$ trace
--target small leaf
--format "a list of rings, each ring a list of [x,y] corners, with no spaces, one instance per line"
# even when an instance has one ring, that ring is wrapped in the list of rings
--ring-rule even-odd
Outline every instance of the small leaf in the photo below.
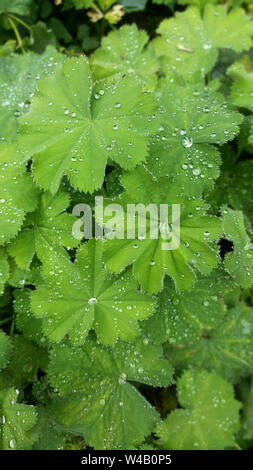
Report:
[[[233,242],[233,251],[226,254],[224,262],[224,267],[239,284],[243,287],[250,287],[253,281],[253,246],[245,228],[243,214],[241,211],[234,211],[228,208],[223,208],[223,230],[227,239]]]
[[[9,337],[5,335],[3,331],[0,330],[0,370],[7,366],[8,358],[11,348],[11,346],[10,342]]]
[[[206,74],[213,68],[217,59],[219,48],[232,49],[238,52],[251,48],[251,37],[253,33],[253,24],[243,9],[239,8],[233,9],[227,13],[227,5],[214,6],[209,3],[206,6],[202,16],[200,10],[195,7],[191,7],[182,13],[176,12],[175,17],[163,20],[157,31],[162,37],[155,39],[155,43],[157,54],[166,58],[164,62],[164,67],[168,74],[183,76],[185,80],[197,79]]]
[[[159,68],[159,64],[155,54],[154,48],[147,45],[149,38],[145,31],[137,29],[136,24],[125,25],[118,30],[110,32],[107,37],[102,38],[102,46],[96,50],[91,60],[91,66],[93,73],[94,79],[101,79],[123,73],[129,76],[138,77],[140,81],[144,84],[147,89],[153,90],[156,86],[157,80],[156,74]]]
[[[160,424],[157,430],[157,434],[160,439],[159,443],[161,448],[175,450],[221,450],[229,447],[233,447],[235,443],[234,435],[239,430],[239,410],[241,406],[239,402],[234,399],[233,387],[218,375],[209,373],[203,370],[196,371],[186,371],[178,381],[178,398],[182,408],[172,411],[163,423]]]
[[[0,156],[0,245],[9,241],[16,236],[21,227],[25,217],[25,213],[33,211],[37,205],[39,191],[34,184],[29,173],[26,173],[25,165],[17,164],[15,161],[10,163],[1,163],[1,153]]]
[[[26,218],[21,231],[16,239],[12,243],[8,245],[8,252],[15,260],[20,269],[28,270],[36,252],[39,259],[43,259],[45,255],[50,249],[52,251],[55,247],[64,246],[70,248],[74,248],[79,243],[72,235],[72,228],[75,218],[70,214],[64,212],[69,205],[69,196],[65,193],[60,191],[53,197],[49,192],[43,193],[40,199],[38,207],[34,213],[30,213]]]
[[[217,321],[213,328],[203,329],[202,333],[202,337],[186,347],[179,346],[174,348],[168,348],[167,353],[175,367],[181,370],[186,367],[193,367],[204,368],[210,371],[214,371],[230,381],[234,382],[253,371],[253,310],[240,302],[236,307],[228,311],[226,315],[221,316],[220,321]]]
[[[36,421],[36,412],[34,406],[17,403],[19,392],[19,390],[11,388],[12,389],[0,391],[0,417],[1,421],[0,432],[0,448],[4,450],[26,449],[30,449],[34,439],[32,429]]]

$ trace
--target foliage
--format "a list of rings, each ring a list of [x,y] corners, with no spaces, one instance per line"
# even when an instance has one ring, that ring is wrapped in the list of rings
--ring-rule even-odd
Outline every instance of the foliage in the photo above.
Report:
[[[253,360],[253,142],[252,1],[188,0],[94,0],[33,1],[1,0],[0,12],[0,450],[169,449],[247,449],[253,444]],[[174,249],[166,249],[173,239],[175,203],[180,209]],[[166,206],[168,214],[165,222],[160,209]],[[103,196],[103,212],[98,207]]]

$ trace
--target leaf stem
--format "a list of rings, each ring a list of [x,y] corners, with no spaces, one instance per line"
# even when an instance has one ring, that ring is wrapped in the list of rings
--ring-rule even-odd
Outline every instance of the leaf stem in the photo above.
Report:
[[[16,26],[14,21],[8,16],[7,17],[9,22],[13,30],[17,40],[18,46],[21,48],[22,52],[23,53],[24,53],[24,49],[22,43],[22,39],[19,32],[17,27]]]
[[[12,336],[14,332],[15,323],[15,319],[16,318],[12,317],[12,321],[9,335],[11,337]]]
[[[30,31],[31,29],[29,25],[19,18],[12,14],[8,14],[8,17],[14,20],[22,25],[28,30]]]

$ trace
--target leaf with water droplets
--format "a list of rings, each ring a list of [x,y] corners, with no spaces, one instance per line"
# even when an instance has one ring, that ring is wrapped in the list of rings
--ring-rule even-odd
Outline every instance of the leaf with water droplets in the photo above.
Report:
[[[11,339],[11,352],[10,352],[8,365],[2,373],[2,379],[4,384],[14,385],[19,387],[26,386],[37,380],[38,370],[45,371],[48,363],[48,351],[38,346],[34,343],[28,340],[22,335],[14,335]],[[2,383],[0,387],[1,389]]]
[[[224,267],[241,286],[245,288],[251,286],[253,281],[253,245],[246,231],[244,223],[243,213],[240,211],[234,211],[230,208],[224,207],[222,212],[223,216],[223,230],[226,238],[233,243],[233,251],[225,254]]]
[[[99,240],[91,240],[78,249],[76,260],[74,264],[67,257],[53,252],[44,258],[43,275],[47,286],[38,288],[31,296],[31,307],[36,317],[44,319],[44,333],[53,341],[60,341],[67,333],[73,342],[82,344],[90,329],[93,328],[96,332],[99,340],[106,344],[113,344],[120,338],[127,340],[132,340],[139,334],[138,321],[152,314],[156,305],[151,297],[138,291],[136,282],[128,271],[118,276],[109,274],[103,263],[103,243]]]
[[[31,291],[28,289],[21,290],[19,289],[14,292],[14,310],[16,314],[16,326],[18,330],[22,333],[25,338],[36,343],[42,347],[48,347],[48,338],[44,335],[43,331],[43,327],[42,320],[33,316],[30,307],[30,297]]]
[[[178,399],[182,408],[172,411],[167,417],[158,427],[157,434],[160,439],[158,443],[162,449],[181,450],[221,450],[229,447],[233,447],[235,443],[235,435],[240,426],[239,419],[239,412],[241,405],[234,397],[234,391],[232,386],[218,375],[203,370],[186,371],[177,381],[178,391]]]
[[[169,363],[162,358],[162,347],[145,344],[140,340],[132,344],[120,342],[113,348],[106,348],[98,344],[95,340],[87,339],[84,345],[79,347],[63,343],[54,347],[51,353],[51,359],[48,372],[50,381],[60,396],[56,401],[54,409],[56,415],[70,430],[83,435],[87,442],[96,449],[126,449],[143,442],[144,437],[151,433],[159,415],[134,386],[134,381],[149,385],[164,386],[170,384],[172,377],[172,371]]]
[[[8,360],[8,358],[11,348],[11,346],[9,338],[4,332],[0,330],[0,370],[4,368],[7,364]]]
[[[3,250],[1,248],[0,250],[0,295],[3,293],[4,289],[4,287],[9,277],[9,265],[7,256]]]
[[[228,12],[226,5],[215,6],[210,4],[207,4],[202,16],[199,9],[195,7],[190,7],[184,12],[177,12],[174,17],[163,21],[160,25],[157,31],[161,36],[155,40],[156,51],[158,55],[164,58],[163,67],[166,73],[170,76],[180,75],[186,80],[197,79],[209,72],[213,67],[217,59],[219,48],[232,49],[238,52],[249,49],[252,43],[251,38],[253,31],[253,23],[242,8],[236,8]]]
[[[17,402],[19,394],[19,390],[12,388],[0,391],[0,418],[1,422],[0,429],[0,448],[3,450],[30,449],[35,437],[33,434],[32,429],[36,421],[36,414],[35,407],[33,406]]]
[[[139,168],[133,173],[125,173],[121,181],[127,191],[112,201],[121,204],[125,211],[125,222],[132,216],[127,216],[127,206],[131,204],[138,205],[144,205],[145,210],[139,216],[134,218],[135,222],[135,229],[132,236],[128,238],[127,229],[127,223],[125,223],[124,239],[107,239],[105,247],[105,260],[109,269],[117,273],[129,265],[133,265],[133,275],[141,284],[143,288],[151,293],[156,293],[162,290],[165,273],[173,279],[178,290],[190,288],[195,284],[195,269],[207,275],[218,263],[217,248],[212,241],[217,239],[221,230],[220,222],[217,217],[207,215],[205,205],[201,199],[187,198],[183,191],[175,184],[169,186],[166,178],[156,181],[143,169]],[[162,247],[166,241],[165,227],[161,221],[160,204],[168,205],[168,218],[167,229],[170,233],[169,226],[172,222],[172,204],[180,204],[180,221],[177,215],[177,222],[180,222],[180,239],[176,238],[179,244],[177,248],[168,250]],[[146,209],[150,203],[156,207],[147,210],[150,217],[145,226],[142,220],[146,219]],[[138,225],[145,227],[145,231],[140,237],[137,231]],[[109,222],[105,220],[105,226]],[[155,229],[159,226],[159,230]]]
[[[74,238],[72,234],[72,227],[75,219],[71,214],[65,213],[70,202],[68,194],[60,191],[53,197],[50,192],[46,192],[41,195],[39,202],[38,207],[34,213],[29,213],[26,217],[21,231],[13,242],[9,244],[7,248],[8,252],[14,259],[20,269],[28,270],[36,252],[39,259],[43,260],[44,256],[47,256],[47,252],[51,251],[57,247],[62,246],[70,248],[74,248],[78,245],[79,241]]]
[[[157,312],[149,319],[145,320],[141,323],[142,329],[142,333],[150,340],[159,344],[168,340],[171,345],[188,345],[196,342],[201,338],[203,331],[209,331],[215,328],[224,317],[225,307],[223,297],[234,289],[234,284],[230,276],[221,270],[216,269],[208,276],[197,275],[196,283],[193,288],[182,295],[176,291],[172,281],[168,278],[166,278],[163,291],[159,294]]]
[[[242,121],[242,116],[237,112],[233,110],[220,94],[212,92],[200,84],[184,87],[172,84],[164,80],[160,82],[159,92],[161,104],[160,108],[161,124],[159,131],[152,140],[150,147],[150,154],[147,165],[150,170],[158,177],[167,175],[173,180],[177,180],[182,186],[184,192],[190,195],[199,195],[210,190],[214,186],[214,181],[219,175],[221,159],[217,150],[212,144],[221,144],[233,139],[239,131],[239,125]]]
[[[37,87],[38,80],[42,77],[53,73],[56,65],[64,59],[64,55],[57,52],[55,48],[48,46],[43,54],[37,54],[30,52],[21,55],[17,54],[5,57],[0,57],[0,101],[1,105],[0,138],[3,141],[11,142],[15,140],[18,125],[17,118],[22,114],[27,112],[32,97]]]
[[[31,109],[21,120],[19,143],[22,150],[29,154],[35,154],[33,166],[33,174],[35,179],[43,189],[48,189],[55,195],[65,172],[75,188],[91,192],[100,187],[104,178],[105,169],[108,158],[112,159],[125,169],[132,169],[139,163],[144,160],[148,150],[148,135],[160,126],[156,114],[157,104],[154,98],[148,93],[142,91],[141,86],[134,78],[123,77],[112,81],[100,81],[93,85],[86,57],[67,59],[63,64],[58,66],[54,75],[43,79],[39,82],[39,92],[33,97]]]
[[[157,82],[157,73],[159,69],[159,63],[153,47],[147,44],[149,39],[146,32],[138,29],[136,24],[125,25],[118,30],[110,32],[107,37],[103,37],[101,47],[96,50],[91,60],[91,68],[93,72],[94,79],[98,80],[108,77],[112,77],[118,74],[125,74],[129,76],[138,77],[145,87],[152,91],[155,87]]]
[[[241,377],[252,373],[253,369],[253,309],[246,306],[240,302],[236,307],[230,310],[225,314],[221,315],[219,320],[213,326],[202,330],[201,337],[190,344],[186,346],[168,346],[167,351],[168,356],[177,369],[181,370],[188,367],[204,368],[210,371],[214,371],[230,381],[235,382]]]
[[[1,153],[0,155],[0,246],[14,238],[20,229],[24,220],[26,211],[27,212],[33,211],[37,206],[39,190],[35,187],[30,174],[26,170],[25,166],[15,162],[5,163],[1,163]]]
[[[233,103],[237,106],[241,108],[245,108],[253,112],[253,72],[250,63],[244,62],[239,62],[235,63],[228,69],[227,74],[233,81],[231,92],[231,99]]]

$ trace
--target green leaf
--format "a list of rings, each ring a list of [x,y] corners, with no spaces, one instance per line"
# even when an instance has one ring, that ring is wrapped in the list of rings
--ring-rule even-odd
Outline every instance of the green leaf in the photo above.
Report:
[[[196,342],[201,338],[203,331],[209,331],[218,326],[224,315],[224,304],[222,297],[229,292],[233,290],[234,285],[229,275],[217,269],[213,271],[209,276],[198,276],[195,286],[182,294],[176,292],[173,282],[168,278],[165,281],[164,289],[159,296],[157,310],[151,318],[142,322],[142,332],[148,339],[157,343],[165,342],[168,338],[169,344],[186,345]]]
[[[178,4],[183,5],[189,5],[198,7],[199,9],[203,9],[205,8],[207,4],[215,4],[219,3],[219,0],[178,0]]]
[[[62,427],[58,424],[52,411],[51,406],[37,406],[36,410],[38,417],[36,424],[33,431],[35,437],[33,447],[32,445],[32,450],[58,450],[63,448],[64,442],[64,436],[62,432]]]
[[[48,258],[44,257],[43,274],[47,286],[39,288],[31,295],[31,307],[36,316],[44,319],[44,333],[53,341],[60,341],[67,333],[73,342],[82,344],[89,331],[93,326],[98,336],[99,340],[106,344],[114,344],[120,337],[124,340],[132,340],[139,334],[138,321],[150,315],[154,311],[155,305],[151,298],[137,290],[137,282],[131,278],[131,273],[127,272],[119,276],[109,275],[103,263],[103,242],[92,240],[80,247],[74,264],[65,256],[60,256],[54,252],[50,252]]]
[[[121,2],[120,2],[123,6],[127,13],[131,13],[135,12],[142,11],[145,9],[147,2],[147,0],[121,0]]]
[[[151,293],[158,293],[163,287],[163,281],[166,273],[173,279],[178,290],[191,288],[195,281],[195,268],[204,274],[208,274],[217,264],[218,260],[216,247],[209,241],[215,240],[220,232],[220,222],[218,218],[207,215],[205,205],[201,199],[189,198],[175,185],[168,184],[167,177],[156,181],[144,170],[139,168],[133,173],[125,174],[122,178],[122,183],[127,191],[112,201],[120,204],[125,209],[125,226],[124,239],[114,239],[106,241],[105,250],[105,260],[109,269],[114,272],[118,273],[127,266],[133,264],[133,275],[141,284],[143,288]],[[160,228],[157,239],[150,238],[150,228],[156,220],[154,214],[150,216],[150,220],[147,221],[145,238],[139,237],[136,229],[136,238],[132,239],[127,238],[127,204],[143,204],[146,208],[152,202],[159,210],[161,204],[168,204],[169,220],[171,220],[171,204],[180,204],[180,243],[178,248],[173,250],[163,250],[165,240],[159,223]],[[140,224],[144,223],[141,215],[136,220]]]
[[[10,271],[10,275],[8,281],[11,287],[22,288],[26,285],[32,285],[39,282],[41,283],[41,279],[39,263],[38,260],[35,259],[31,265],[31,266],[29,270],[23,270],[18,267],[15,262],[13,258],[9,258]]]
[[[243,287],[250,287],[253,281],[253,245],[245,229],[243,214],[241,211],[234,211],[228,208],[223,208],[223,229],[226,239],[230,240],[233,244],[233,251],[226,254],[224,262],[224,267],[237,282]]]
[[[2,374],[5,374],[4,382],[8,381],[10,383],[18,387],[26,386],[31,383],[37,380],[37,375],[39,370],[45,371],[48,363],[48,354],[46,350],[39,347],[26,339],[21,335],[16,335],[12,337],[11,345],[12,343],[12,349],[10,354],[8,366]]]
[[[74,5],[77,10],[85,8],[86,9],[88,8],[92,5],[93,1],[94,0],[73,0]]]
[[[245,108],[253,112],[253,73],[251,69],[250,72],[247,68],[247,62],[246,64],[242,62],[238,62],[233,64],[228,70],[228,75],[233,81],[231,92],[231,99],[234,104],[239,107]]]
[[[182,185],[183,191],[190,195],[199,195],[204,191],[208,191],[214,185],[214,179],[219,176],[220,158],[218,151],[212,144],[221,144],[233,139],[239,131],[239,125],[242,121],[242,116],[232,110],[220,94],[211,92],[200,85],[183,87],[163,81],[159,91],[161,104],[160,112],[162,117],[160,131],[152,141],[150,149],[150,156],[148,162],[148,167],[156,176],[161,177],[167,175],[178,181]]]
[[[99,83],[93,87],[87,61],[84,57],[79,59],[74,58],[68,59],[58,68],[53,76],[45,78],[39,82],[39,93],[34,97],[31,110],[21,121],[19,144],[24,151],[36,154],[34,161],[33,171],[34,177],[41,187],[49,189],[54,195],[59,187],[64,171],[75,188],[91,192],[102,185],[106,163],[109,157],[126,169],[132,169],[140,162],[144,160],[148,149],[148,133],[158,125],[155,114],[151,120],[148,116],[156,110],[156,102],[150,95],[143,93],[137,81],[126,77],[110,83]],[[127,98],[131,94],[131,101]]]
[[[221,169],[221,174],[212,192],[209,196],[207,200],[215,210],[219,210],[224,203],[224,200],[228,202],[231,208],[243,211],[246,216],[253,222],[253,189],[252,185],[253,171],[253,160],[245,160],[237,162],[238,156],[230,149],[222,154],[223,160],[223,165]]]
[[[188,80],[199,78],[211,71],[217,59],[219,48],[232,49],[238,52],[249,49],[251,45],[251,36],[253,33],[253,24],[242,8],[236,8],[227,13],[227,9],[226,5],[215,6],[210,4],[207,4],[202,17],[199,9],[195,7],[191,7],[181,13],[176,12],[175,17],[163,21],[160,25],[157,31],[161,36],[155,40],[156,49],[159,56],[166,57],[165,67],[170,74],[177,74]]]
[[[24,16],[26,16],[30,14],[30,10],[32,2],[32,0],[1,0],[0,10],[0,14],[3,13],[15,13]]]
[[[11,348],[11,346],[8,335],[7,337],[4,332],[0,330],[0,370],[7,366],[8,358]]]
[[[234,446],[235,442],[234,436],[239,428],[239,416],[240,402],[234,399],[233,387],[216,374],[210,374],[204,371],[186,371],[178,381],[178,398],[182,408],[171,412],[164,422],[157,428],[157,434],[160,439],[159,443],[163,449],[180,450],[220,450]]]
[[[43,76],[52,74],[57,64],[63,60],[64,56],[57,52],[55,48],[49,46],[44,53],[39,55],[32,52],[28,52],[22,55],[13,55],[6,57],[0,57],[0,91],[1,113],[1,138],[8,142],[14,141],[18,125],[17,121],[17,117],[23,113],[27,112],[31,98],[37,88],[38,80]]]
[[[162,349],[149,344],[145,344],[140,340],[134,344],[118,343],[113,349],[100,346],[94,341],[90,339],[81,347],[64,344],[56,345],[52,351],[49,369],[49,377],[52,384],[61,396],[55,404],[55,412],[57,417],[73,432],[83,435],[89,444],[97,449],[127,449],[142,442],[145,436],[152,432],[154,425],[157,421],[158,415],[152,407],[130,382],[138,382],[150,385],[163,386],[168,385],[171,381],[171,367],[162,357]]]
[[[153,5],[154,4],[161,5],[169,6],[168,7],[173,10],[175,5],[176,0],[152,0]]]
[[[36,421],[36,412],[34,406],[17,403],[19,391],[12,388],[12,389],[0,391],[0,414],[1,418],[0,433],[0,448],[3,450],[26,449],[30,449],[34,439],[32,429]]]
[[[28,270],[36,252],[38,258],[42,260],[49,250],[53,250],[55,247],[62,246],[73,248],[80,242],[72,236],[72,228],[75,218],[71,215],[65,212],[70,203],[68,194],[60,191],[53,197],[50,192],[43,193],[40,199],[38,207],[34,213],[28,214],[24,223],[22,230],[18,236],[7,248],[8,252],[15,260],[20,269]]]
[[[190,345],[185,347],[168,348],[167,352],[174,365],[179,369],[192,366],[200,368],[204,368],[210,371],[215,371],[226,379],[233,382],[237,381],[240,377],[248,374],[253,371],[253,312],[252,308],[246,307],[243,303],[239,303],[236,307],[232,309],[225,315],[221,316],[220,321],[216,321],[216,323],[212,329],[203,330],[201,338]]]
[[[48,346],[48,342],[47,338],[43,335],[43,327],[42,320],[33,316],[31,312],[30,305],[30,296],[31,292],[28,288],[24,290],[16,290],[14,294],[14,308],[16,315],[16,325],[18,330],[22,333],[24,337],[30,341],[36,342],[39,346],[43,347]]]
[[[9,265],[7,257],[4,251],[0,249],[0,296],[3,293],[5,284],[7,281],[9,277]]]
[[[141,82],[145,85],[145,88],[152,90],[156,87],[157,79],[156,74],[159,68],[159,64],[155,54],[154,48],[147,45],[149,38],[146,32],[138,29],[134,23],[133,25],[125,25],[118,30],[110,32],[107,37],[103,37],[101,47],[96,50],[91,61],[91,66],[95,80],[111,77],[121,73],[125,74],[131,77],[138,77]]]
[[[17,163],[16,161],[8,163],[2,163],[1,159],[3,154],[5,155],[5,151],[0,154],[0,234],[0,245],[9,241],[17,234],[21,227],[25,217],[25,213],[33,211],[36,208],[38,200],[38,191],[33,182],[30,174],[25,172],[26,170],[25,166]],[[14,153],[12,157],[16,157]],[[8,147],[6,147],[7,151],[8,153]]]

